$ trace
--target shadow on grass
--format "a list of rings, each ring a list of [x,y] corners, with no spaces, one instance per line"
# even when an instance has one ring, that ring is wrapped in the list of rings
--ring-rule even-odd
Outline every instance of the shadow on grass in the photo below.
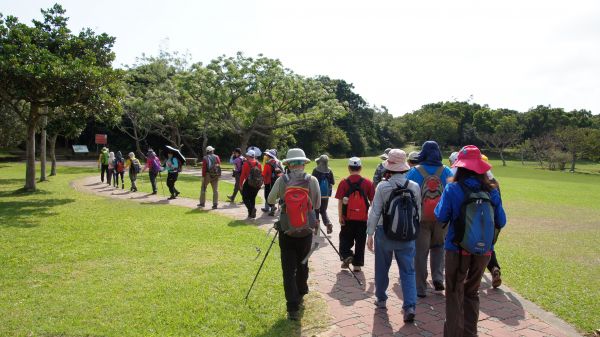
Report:
[[[238,227],[247,226],[251,226],[255,227],[261,225],[258,223],[254,223],[249,221],[241,220],[235,220],[228,223],[229,228],[230,227]]]
[[[302,325],[301,323],[303,311],[300,311],[301,315],[301,319],[298,321],[292,321],[285,319],[280,319],[266,331],[262,334],[258,335],[260,337],[290,336],[299,337],[301,336]]]
[[[0,179],[0,185],[9,185],[18,184],[22,184],[24,183],[24,179]]]
[[[43,200],[13,201],[0,202],[0,227],[14,227],[29,228],[38,226],[40,220],[54,215],[52,208],[74,202],[76,199],[47,199]]]
[[[38,190],[31,192],[27,191],[23,188],[18,188],[20,189],[14,190],[0,191],[0,197],[23,197],[41,195],[47,195],[52,193],[45,190],[42,190],[38,189]],[[6,180],[10,180],[12,179],[8,179]]]

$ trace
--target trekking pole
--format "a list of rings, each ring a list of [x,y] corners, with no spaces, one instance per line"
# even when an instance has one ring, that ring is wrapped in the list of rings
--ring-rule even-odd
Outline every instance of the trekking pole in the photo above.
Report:
[[[159,175],[160,180],[159,178],[160,181],[163,198],[164,197],[166,196],[164,192],[164,186],[163,184],[161,172],[159,172],[158,177]]]
[[[329,238],[320,226],[319,227],[320,231],[330,244],[332,248],[333,248],[340,258],[342,260],[343,260],[342,256]],[[352,275],[356,280],[358,283],[358,284],[362,286],[363,284],[357,277],[353,271],[349,268],[348,269]]]
[[[245,304],[246,304],[250,293],[253,287],[262,268],[265,262],[274,243],[276,238],[277,238],[279,231],[276,231],[276,233],[273,238],[269,247],[262,261],[258,270],[250,287],[245,297]]]

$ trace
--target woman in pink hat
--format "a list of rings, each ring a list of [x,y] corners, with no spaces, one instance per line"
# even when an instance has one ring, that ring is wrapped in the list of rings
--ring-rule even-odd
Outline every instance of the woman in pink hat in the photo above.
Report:
[[[440,223],[447,223],[449,227],[445,242],[446,320],[444,326],[444,337],[477,336],[477,325],[479,313],[479,302],[478,289],[486,266],[490,259],[496,232],[506,224],[506,217],[502,204],[501,197],[496,185],[490,182],[486,174],[492,166],[483,160],[479,149],[475,146],[471,145],[462,148],[454,165],[457,169],[454,182],[446,185],[440,201],[435,209],[435,216]]]

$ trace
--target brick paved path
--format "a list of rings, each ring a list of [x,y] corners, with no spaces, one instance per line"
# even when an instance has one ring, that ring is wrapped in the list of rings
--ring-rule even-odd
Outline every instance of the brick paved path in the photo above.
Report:
[[[394,262],[390,271],[390,286],[388,293],[387,310],[375,309],[374,303],[374,255],[367,250],[363,272],[356,273],[364,285],[360,287],[347,270],[340,270],[340,261],[334,250],[325,241],[325,246],[319,248],[310,258],[310,282],[312,291],[318,291],[324,298],[328,305],[332,327],[322,335],[335,337],[342,336],[396,337],[409,336],[442,336],[445,311],[445,304],[443,292],[432,291],[430,279],[427,298],[418,300],[415,322],[410,324],[403,323],[402,304],[402,294],[399,284],[397,267]],[[485,274],[480,291],[480,309],[479,336],[513,337],[528,336],[580,336],[574,329],[550,313],[545,312],[533,304],[523,299],[503,285],[498,289],[491,288],[489,274]],[[197,200],[181,198],[167,202],[163,196],[154,196],[143,193],[114,193],[114,189],[98,182],[98,177],[94,176],[73,182],[74,189],[110,197],[142,202],[167,203],[196,209]],[[241,205],[219,203],[218,213],[240,220],[247,218],[245,208]],[[337,202],[333,198],[329,205],[330,218],[334,221],[334,233],[330,237],[334,244],[338,245]],[[252,222],[261,227],[270,228],[275,219],[264,215],[259,210],[257,219]],[[499,258],[502,262],[502,255],[499,251]]]

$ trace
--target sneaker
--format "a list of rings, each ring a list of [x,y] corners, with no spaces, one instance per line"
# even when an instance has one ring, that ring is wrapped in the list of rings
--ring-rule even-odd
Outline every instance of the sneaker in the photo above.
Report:
[[[231,203],[235,201],[234,200],[232,196],[227,196],[227,200]]]
[[[497,288],[502,284],[501,273],[500,269],[498,267],[494,267],[492,270],[492,284],[493,288]]]
[[[441,291],[445,290],[444,283],[441,281],[433,281],[433,284],[436,291]]]
[[[176,199],[176,196],[172,195],[167,199],[170,200]]]
[[[299,311],[288,311],[287,316],[288,320],[298,321],[300,319],[300,315]]]
[[[268,212],[271,210],[269,209],[268,209],[264,207],[260,209],[262,210],[260,211],[264,212]]]
[[[205,204],[204,203],[200,203],[196,205],[198,206],[196,207],[204,208],[205,206]]]
[[[404,322],[413,322],[415,317],[415,308],[413,307],[409,307],[411,308],[407,308],[404,312],[404,314],[403,318]]]
[[[216,204],[212,206],[212,208],[213,210],[218,208],[218,204],[217,206]]]
[[[388,308],[386,306],[386,302],[385,300],[381,301],[376,299],[374,303],[377,309],[384,309]]]
[[[341,268],[344,269],[349,269],[349,265],[352,263],[353,259],[353,257],[351,256],[348,257],[342,260]]]
[[[154,191],[150,194],[155,195],[157,194],[157,191]]]
[[[353,271],[356,272],[361,272],[361,266],[354,266]]]
[[[333,227],[331,223],[329,223],[325,225],[327,230],[326,233],[328,234],[332,234],[333,231]]]
[[[175,193],[175,196],[179,196],[180,194],[179,190],[178,192],[177,190]]]
[[[424,294],[417,293],[417,297],[421,298],[425,298],[427,295],[423,293]]]
[[[267,214],[270,216],[275,216],[275,210],[273,209]]]

